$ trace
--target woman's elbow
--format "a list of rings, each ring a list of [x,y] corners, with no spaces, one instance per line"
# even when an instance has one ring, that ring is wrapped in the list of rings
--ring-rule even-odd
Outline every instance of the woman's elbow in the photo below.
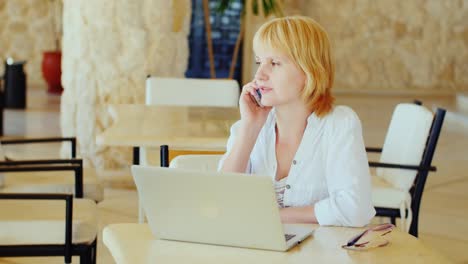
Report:
[[[349,211],[347,217],[345,217],[346,221],[346,226],[353,227],[362,227],[368,225],[373,217],[375,216],[375,210],[373,206],[358,206],[353,210]]]

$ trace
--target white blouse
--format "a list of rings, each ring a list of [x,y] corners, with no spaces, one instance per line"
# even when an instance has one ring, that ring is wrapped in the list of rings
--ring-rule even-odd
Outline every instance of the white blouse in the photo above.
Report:
[[[324,117],[319,118],[313,113],[307,118],[307,125],[302,140],[295,155],[288,175],[286,179],[286,188],[284,192],[283,201],[285,207],[294,207],[314,205],[316,217],[320,225],[353,226],[363,226],[369,223],[370,219],[376,214],[371,201],[371,181],[360,121],[358,117],[353,110],[345,106],[335,106],[331,112]],[[269,176],[275,181],[277,164],[275,148],[276,133],[275,129],[276,119],[275,111],[273,108],[259,134],[249,160],[246,173]],[[240,122],[238,121],[231,128],[231,134],[227,144],[227,152],[220,161],[218,168],[220,169],[227,155],[234,144]]]

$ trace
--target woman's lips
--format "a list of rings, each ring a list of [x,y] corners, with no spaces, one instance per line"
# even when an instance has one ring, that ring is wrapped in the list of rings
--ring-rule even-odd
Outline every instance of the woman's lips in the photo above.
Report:
[[[263,95],[263,93],[267,93],[273,90],[271,89],[273,88],[266,87],[260,87],[260,90]]]

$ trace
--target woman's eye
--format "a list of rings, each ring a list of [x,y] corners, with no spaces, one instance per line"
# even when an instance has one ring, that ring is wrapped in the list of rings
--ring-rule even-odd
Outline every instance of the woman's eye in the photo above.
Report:
[[[254,62],[258,65],[262,64],[258,61]]]
[[[270,63],[274,66],[278,66],[281,64],[279,62],[273,61]]]

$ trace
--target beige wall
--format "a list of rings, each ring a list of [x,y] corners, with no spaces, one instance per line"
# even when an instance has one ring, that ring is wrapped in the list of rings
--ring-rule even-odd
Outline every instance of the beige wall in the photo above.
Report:
[[[329,33],[333,43],[337,66],[335,88],[340,90],[415,91],[445,91],[450,92],[463,90],[468,91],[468,1],[464,0],[305,0],[288,0],[299,6],[300,12],[314,18],[325,27]]]
[[[53,8],[49,4],[49,0],[0,0],[0,73],[3,74],[4,68],[3,60],[7,57],[12,57],[16,60],[28,60],[25,67],[29,87],[45,87],[45,83],[42,78],[41,70],[42,56],[43,51],[49,50],[53,50],[55,46],[54,36],[52,28],[51,18]],[[60,0],[56,0],[60,5]]]

